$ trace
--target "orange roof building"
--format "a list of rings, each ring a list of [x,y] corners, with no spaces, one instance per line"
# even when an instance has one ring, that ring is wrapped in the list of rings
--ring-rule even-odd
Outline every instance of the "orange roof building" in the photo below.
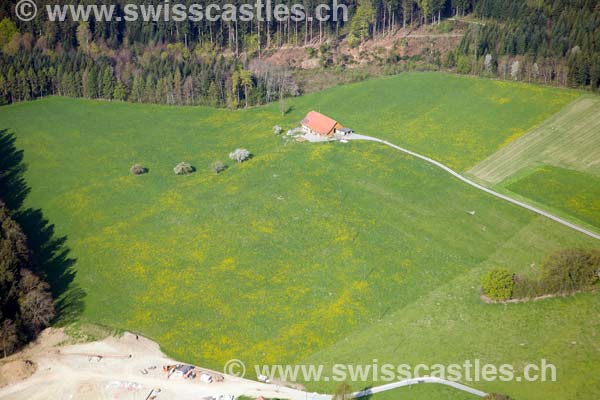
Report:
[[[322,114],[315,111],[310,111],[301,122],[302,127],[304,132],[322,136],[331,136],[335,133],[336,129],[342,128],[342,125],[336,121]]]

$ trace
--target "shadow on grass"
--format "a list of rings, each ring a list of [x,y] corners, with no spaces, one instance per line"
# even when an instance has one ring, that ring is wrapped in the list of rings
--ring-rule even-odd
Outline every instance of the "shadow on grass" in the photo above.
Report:
[[[13,212],[13,217],[20,225],[27,238],[28,245],[31,252],[32,269],[44,276],[49,285],[54,299],[57,316],[55,322],[61,324],[74,320],[83,310],[83,299],[86,293],[74,283],[75,271],[73,267],[76,261],[69,256],[70,251],[66,245],[67,237],[56,237],[55,228],[43,215],[42,210],[22,207],[26,198],[30,191],[24,178],[26,167],[23,161],[23,151],[16,148],[14,135],[6,130],[0,130],[0,197]]]
[[[9,210],[16,210],[20,209],[30,190],[27,186],[23,177],[26,167],[23,163],[24,154],[22,150],[17,150],[15,144],[16,138],[5,130],[0,130],[0,196]]]

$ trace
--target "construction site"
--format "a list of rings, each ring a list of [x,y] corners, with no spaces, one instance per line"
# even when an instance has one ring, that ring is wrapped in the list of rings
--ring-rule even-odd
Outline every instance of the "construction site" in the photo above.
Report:
[[[165,356],[155,342],[141,336],[127,332],[117,337],[111,336],[99,341],[72,344],[72,339],[61,329],[47,328],[37,340],[21,351],[3,360],[0,366],[0,399],[12,400],[26,398],[30,400],[55,399],[81,399],[182,400],[233,400],[241,396],[256,398],[285,398],[305,400],[307,396],[305,392],[278,385],[258,382],[228,375],[173,360]]]

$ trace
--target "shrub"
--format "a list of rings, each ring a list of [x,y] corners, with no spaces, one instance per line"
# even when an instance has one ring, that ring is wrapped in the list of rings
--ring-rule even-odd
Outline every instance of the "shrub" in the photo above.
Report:
[[[513,275],[508,270],[501,268],[497,268],[490,271],[482,280],[482,288],[485,295],[493,300],[496,300],[500,301],[510,299],[512,296],[514,285]]]
[[[451,52],[448,52],[446,58],[445,58],[443,66],[447,68],[454,68],[456,65],[456,56],[454,52],[453,51],[449,51]]]
[[[466,56],[462,56],[462,55],[458,57],[457,64],[457,72],[461,74],[469,74],[471,71],[471,60]]]
[[[245,149],[236,149],[236,150],[230,153],[229,156],[230,159],[240,163],[249,159],[251,155],[249,151]]]
[[[347,38],[347,42],[350,47],[350,48],[354,48],[358,46],[359,45],[361,41],[359,37],[352,33],[350,34],[349,34]]]
[[[210,164],[210,169],[216,174],[218,174],[226,169],[227,167],[223,162],[219,161],[214,161],[214,162]]]
[[[139,175],[144,174],[148,172],[148,169],[145,167],[139,164],[135,164],[130,168],[130,172],[135,175]]]
[[[596,249],[592,250],[578,249],[564,249],[556,252],[549,256],[542,265],[540,277],[540,284],[544,293],[549,294],[568,294],[580,290],[590,288],[600,282],[600,250]]]
[[[193,173],[196,169],[190,164],[185,162],[181,162],[175,166],[174,169],[175,174],[180,175],[185,175]]]
[[[444,21],[437,25],[437,29],[438,33],[448,33],[452,31],[453,29],[453,25],[449,22],[451,21]]]
[[[528,278],[517,274],[513,277],[514,283],[512,298],[517,299],[523,299],[534,298],[543,294],[543,292],[540,287],[540,282],[536,279]]]

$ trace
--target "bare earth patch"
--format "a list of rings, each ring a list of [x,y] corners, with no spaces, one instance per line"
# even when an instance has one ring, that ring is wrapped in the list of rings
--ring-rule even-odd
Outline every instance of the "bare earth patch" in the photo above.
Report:
[[[169,378],[163,370],[164,365],[184,364],[166,357],[161,351],[157,343],[143,337],[128,333],[120,337],[109,337],[100,341],[75,344],[66,344],[69,340],[63,329],[49,328],[40,335],[39,339],[20,352],[9,357],[0,364],[0,399],[26,399],[30,400],[45,399],[111,399],[115,398],[146,399],[153,389],[160,388],[157,399],[190,399],[217,398],[229,395],[274,398],[285,398],[305,400],[307,393],[279,385],[262,383],[222,374],[218,372],[196,367],[197,379],[187,379],[172,374]],[[204,383],[197,377],[202,373],[223,376],[223,382]]]
[[[9,361],[4,364],[0,367],[0,388],[27,378],[31,376],[36,370],[36,364],[30,360],[20,359],[16,359],[18,360]]]
[[[283,46],[271,51],[265,59],[272,64],[294,68],[305,69],[312,69],[320,67],[318,55],[313,58],[307,58],[307,51],[309,47],[318,50],[322,43],[328,43],[331,47],[332,56],[337,62],[345,57],[347,67],[351,68],[372,66],[378,57],[390,51],[394,51],[400,56],[417,56],[434,49],[444,56],[458,45],[464,35],[464,27],[457,24],[452,32],[444,33],[439,33],[434,25],[422,26],[416,29],[400,28],[392,33],[378,33],[374,39],[367,40],[353,48],[348,45],[347,38],[335,43],[326,40],[319,44],[318,37],[306,45],[300,39],[297,46]]]

